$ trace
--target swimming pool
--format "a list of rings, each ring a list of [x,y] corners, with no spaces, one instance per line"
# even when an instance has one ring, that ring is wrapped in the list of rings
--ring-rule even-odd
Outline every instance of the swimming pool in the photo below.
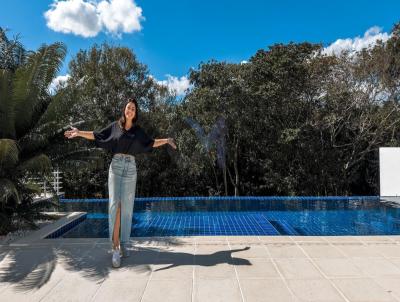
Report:
[[[231,197],[209,198],[200,197],[192,198],[183,197],[179,198],[136,198],[135,203],[131,236],[139,237],[156,236],[236,235],[290,235],[297,236],[326,235],[400,235],[400,206],[394,203],[381,202],[378,196],[365,196],[363,197]],[[59,232],[58,236],[65,238],[108,238],[108,232],[107,199],[89,199],[83,200],[61,199],[62,206],[64,211],[88,211],[87,218],[64,233]]]

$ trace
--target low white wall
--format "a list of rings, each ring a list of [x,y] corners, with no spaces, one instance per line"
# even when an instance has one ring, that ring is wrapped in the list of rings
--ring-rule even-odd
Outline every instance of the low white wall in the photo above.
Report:
[[[380,179],[380,196],[390,196],[394,197],[396,196],[400,196],[400,148],[396,147],[380,147],[379,150]]]

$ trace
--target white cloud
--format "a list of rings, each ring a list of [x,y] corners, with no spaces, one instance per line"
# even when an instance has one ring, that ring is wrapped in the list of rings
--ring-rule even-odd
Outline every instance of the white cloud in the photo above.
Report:
[[[143,19],[142,14],[142,10],[140,7],[136,6],[134,2],[130,0],[111,0],[110,2],[106,1],[101,1],[98,5],[98,10],[100,18],[105,28],[110,32],[117,35],[121,32],[128,33],[135,31],[140,31],[142,28],[140,22]]]
[[[51,29],[58,32],[69,33],[86,37],[94,37],[102,30],[110,33],[118,37],[123,33],[131,33],[142,29],[140,22],[144,19],[141,8],[135,4],[133,0],[103,0],[98,2],[87,0],[54,0],[49,10],[44,13],[47,22],[47,26]]]
[[[58,76],[57,77],[53,79],[48,89],[50,94],[55,94],[55,93],[59,88],[63,88],[66,87],[68,79],[72,76],[68,74],[64,75]]]
[[[359,51],[365,48],[371,47],[375,45],[378,40],[382,40],[383,42],[387,41],[390,37],[389,33],[382,32],[382,28],[375,26],[369,29],[365,32],[363,37],[358,36],[354,38],[340,39],[337,40],[333,43],[327,47],[323,49],[323,53],[329,55],[338,55],[345,50],[350,52]]]
[[[169,75],[165,75],[167,76],[167,80],[157,81],[158,84],[165,86],[169,89],[169,91],[176,93],[177,96],[181,96],[185,94],[187,89],[191,88],[189,79],[185,76],[180,77],[180,78]]]
[[[51,8],[43,14],[47,21],[47,26],[51,29],[57,32],[67,33],[71,33],[85,37],[92,37],[97,35],[101,29],[101,23],[97,11],[96,3],[87,2],[80,0],[69,0],[65,1],[57,1],[51,4]]]
[[[249,62],[246,60],[242,60],[240,63],[241,65],[246,64]]]

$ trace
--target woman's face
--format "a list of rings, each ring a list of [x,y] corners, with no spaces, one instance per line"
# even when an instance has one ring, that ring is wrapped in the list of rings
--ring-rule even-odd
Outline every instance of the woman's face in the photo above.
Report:
[[[127,120],[133,120],[136,114],[136,107],[134,103],[133,102],[129,102],[125,108],[125,116]]]

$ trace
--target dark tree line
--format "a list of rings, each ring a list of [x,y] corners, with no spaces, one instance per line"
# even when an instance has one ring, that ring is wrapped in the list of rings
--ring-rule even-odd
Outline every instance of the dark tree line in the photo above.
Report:
[[[73,109],[67,115],[71,122],[85,121],[82,127],[90,128],[103,126],[119,116],[122,103],[127,95],[134,95],[140,100],[141,110],[140,121],[154,137],[174,136],[178,144],[177,152],[167,148],[161,148],[152,154],[138,156],[139,177],[137,195],[142,196],[238,195],[360,195],[379,194],[378,151],[379,146],[399,146],[399,106],[400,36],[399,25],[395,25],[389,40],[357,53],[343,53],[339,56],[324,56],[321,45],[306,43],[277,44],[256,52],[245,65],[213,61],[202,63],[189,74],[192,87],[184,98],[178,102],[161,86],[154,82],[145,66],[141,65],[129,49],[105,45],[95,46],[90,51],[81,51],[70,64],[71,78],[67,87],[58,93],[66,103],[65,95],[73,95]],[[68,176],[68,193],[72,196],[105,196],[109,155],[101,155],[102,165],[69,170],[70,161],[62,160]],[[76,150],[84,143],[64,143]],[[83,82],[79,88],[74,88],[74,82]],[[87,142],[87,148],[94,147]]]
[[[123,104],[128,96],[137,97],[140,107],[139,123],[155,138],[174,136],[179,148],[175,151],[165,145],[152,153],[137,156],[138,172],[137,196],[258,195],[367,195],[379,193],[379,177],[378,148],[382,146],[399,146],[399,132],[400,26],[395,24],[389,40],[355,53],[344,52],[339,56],[324,55],[322,45],[307,43],[276,44],[258,51],[244,64],[210,61],[201,63],[189,73],[191,88],[183,99],[178,100],[164,87],[155,82],[146,66],[138,61],[134,53],[128,48],[102,44],[80,51],[69,64],[70,79],[51,98],[46,127],[41,130],[50,132],[71,125],[86,130],[101,128],[119,117]],[[106,197],[108,165],[111,159],[109,154],[95,148],[93,142],[79,140],[67,141],[60,134],[45,146],[45,154],[64,171],[64,185],[67,197]],[[25,58],[17,53],[0,63],[13,66]]]

